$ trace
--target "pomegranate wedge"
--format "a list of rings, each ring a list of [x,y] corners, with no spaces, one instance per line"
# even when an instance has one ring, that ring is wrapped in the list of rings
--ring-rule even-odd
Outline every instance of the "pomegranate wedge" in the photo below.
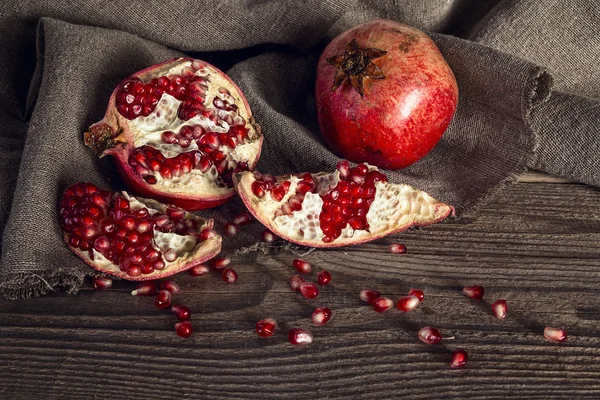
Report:
[[[183,210],[161,204],[153,200],[132,197],[125,192],[113,192],[101,189],[90,183],[77,183],[66,189],[60,202],[59,218],[65,241],[73,252],[96,270],[130,280],[138,281],[151,280],[166,277],[190,268],[216,256],[221,250],[221,237],[216,235],[204,240],[202,232],[212,229],[213,221],[200,218]]]
[[[90,127],[84,136],[85,143],[102,157],[108,155],[115,157],[119,172],[132,192],[189,210],[203,209],[217,206],[231,198],[235,192],[231,178],[232,173],[252,169],[259,158],[263,138],[258,125],[254,123],[250,108],[242,92],[228,76],[207,62],[186,58],[179,58],[155,65],[138,72],[123,80],[112,93],[104,119]]]
[[[297,244],[314,247],[335,247],[366,242],[416,226],[429,225],[442,220],[454,212],[453,207],[440,202],[424,192],[407,185],[387,183],[387,177],[372,166],[362,163],[351,169],[347,161],[339,163],[334,173],[300,174],[275,177],[254,172],[245,172],[233,175],[236,189],[250,212],[271,231],[284,239]]]

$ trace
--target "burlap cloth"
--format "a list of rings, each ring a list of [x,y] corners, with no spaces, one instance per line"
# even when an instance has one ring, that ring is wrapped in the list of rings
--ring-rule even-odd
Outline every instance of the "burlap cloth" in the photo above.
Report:
[[[600,18],[597,0],[556,1],[552,0],[424,0],[382,1],[321,0],[307,1],[206,1],[188,0],[132,1],[5,0],[0,7],[0,225],[3,229],[0,269],[0,289],[5,298],[16,299],[63,289],[74,293],[91,270],[74,256],[63,243],[57,220],[57,202],[65,186],[84,179],[106,187],[121,188],[110,160],[100,160],[82,143],[82,132],[103,115],[111,91],[122,78],[149,65],[184,53],[206,60],[227,71],[244,91],[266,138],[258,168],[275,174],[332,169],[338,159],[323,145],[316,122],[313,92],[316,61],[325,44],[339,33],[359,23],[376,18],[390,18],[430,32],[455,73],[460,87],[460,105],[452,124],[434,151],[411,168],[390,174],[393,181],[410,183],[455,206],[459,215],[472,209],[528,167],[594,185],[600,184],[598,159],[600,123]],[[253,243],[258,226],[227,242],[227,251]],[[242,207],[235,201],[210,213],[221,223]]]

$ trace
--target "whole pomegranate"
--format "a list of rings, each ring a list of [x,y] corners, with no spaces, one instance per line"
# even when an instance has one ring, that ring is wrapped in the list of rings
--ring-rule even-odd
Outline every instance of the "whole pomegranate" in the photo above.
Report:
[[[442,220],[454,212],[453,208],[437,200],[426,193],[408,185],[388,183],[386,176],[374,167],[363,163],[353,167],[346,161],[340,161],[335,172],[305,173],[276,177],[256,172],[245,172],[234,175],[236,190],[251,213],[272,232],[284,239],[297,244],[314,247],[335,247],[366,242],[416,226],[429,225]]]
[[[259,158],[262,142],[259,126],[255,124],[248,103],[240,90],[226,74],[206,62],[187,58],[180,58],[161,63],[138,72],[123,80],[112,93],[104,119],[90,127],[85,134],[85,143],[101,156],[110,155],[115,158],[120,174],[130,189],[137,194],[190,210],[214,207],[227,201],[234,193],[231,177],[233,173],[252,169]]]
[[[424,33],[414,28],[389,20],[375,20],[357,26],[339,35],[325,48],[318,62],[315,94],[318,116],[322,135],[332,151],[340,156],[356,163],[365,162],[387,169],[398,169],[406,167],[421,159],[437,144],[450,122],[457,107],[458,89],[454,75],[433,41]]]

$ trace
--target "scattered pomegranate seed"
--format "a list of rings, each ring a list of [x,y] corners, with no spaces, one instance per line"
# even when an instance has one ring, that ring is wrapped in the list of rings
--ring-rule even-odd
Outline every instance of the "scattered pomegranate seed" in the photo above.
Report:
[[[93,284],[95,289],[102,290],[107,289],[111,287],[113,282],[112,279],[98,276],[93,278]]]
[[[558,342],[563,342],[567,340],[567,335],[566,330],[557,328],[550,327],[546,327],[544,330],[544,336],[546,339]]]
[[[181,322],[190,320],[191,316],[191,312],[189,308],[184,305],[176,304],[171,307],[171,311],[176,315],[177,319]]]
[[[319,294],[319,290],[317,285],[313,282],[311,282],[305,281],[300,284],[300,291],[305,298],[312,299],[316,298]]]
[[[131,294],[135,296],[143,295],[148,296],[152,296],[156,294],[156,285],[154,281],[148,281],[140,283],[137,289],[132,291]]]
[[[295,274],[297,275],[294,275],[289,278],[289,282],[290,288],[294,291],[299,291],[300,289],[301,284],[305,282],[304,278],[299,275]]]
[[[372,303],[372,304],[374,311],[381,313],[385,312],[392,308],[394,304],[393,301],[388,298],[384,297],[377,297]]]
[[[312,270],[312,268],[311,264],[306,261],[302,259],[294,259],[292,263],[293,267],[300,273],[305,274],[310,274]]]
[[[179,322],[175,324],[175,328],[177,335],[183,338],[187,338],[191,336],[193,332],[192,325],[190,321],[182,321],[184,322]]]
[[[463,295],[464,295],[469,298],[475,300],[480,300],[483,298],[484,294],[484,288],[481,286],[465,286],[462,290]]]
[[[411,296],[405,296],[399,299],[397,303],[397,308],[401,311],[405,312],[409,312],[411,311],[419,305],[420,301],[418,297],[413,295],[409,295]]]
[[[231,222],[227,222],[224,227],[225,235],[229,237],[232,237],[237,235],[239,231],[239,226],[236,224]]]
[[[200,264],[193,267],[189,270],[189,274],[192,276],[198,276],[205,275],[207,272],[208,274],[209,269],[206,265],[202,264]]]
[[[327,307],[319,307],[313,312],[312,316],[312,320],[315,325],[320,326],[324,325],[331,319],[332,315],[332,314],[331,310]]]
[[[171,292],[167,290],[161,290],[156,297],[155,302],[156,307],[160,309],[163,309],[168,307],[171,303]]]
[[[419,300],[421,303],[424,299],[424,293],[422,290],[418,289],[411,289],[408,293],[409,296],[416,296]]]
[[[500,319],[504,319],[506,318],[507,310],[507,302],[504,300],[498,300],[493,303],[492,304],[492,310],[496,318]]]
[[[450,363],[451,368],[456,369],[460,369],[465,368],[468,360],[468,354],[465,350],[461,349],[457,349],[452,352],[451,362]]]
[[[403,254],[407,252],[407,249],[405,245],[400,243],[394,243],[389,245],[389,250],[391,253],[398,254]]]
[[[231,260],[228,258],[217,258],[210,261],[210,266],[215,270],[221,270],[225,268],[226,268],[226,266],[230,264]]]
[[[330,284],[331,280],[331,275],[328,271],[324,270],[323,270],[318,274],[317,279],[317,283],[322,286],[326,286],[326,285]]]
[[[233,268],[226,268],[222,273],[222,280],[229,284],[232,284],[236,282],[238,278],[238,274],[236,272]]]
[[[242,212],[237,216],[233,219],[233,223],[239,225],[246,225],[252,222],[252,217],[250,213],[246,212]]]
[[[430,326],[427,326],[418,331],[418,335],[419,339],[423,342],[427,344],[438,344],[442,339],[441,333],[437,329]]]
[[[274,333],[277,327],[277,323],[274,319],[270,318],[266,318],[261,320],[256,323],[256,331],[259,336],[265,338],[271,337]]]
[[[378,291],[370,289],[365,289],[360,292],[360,297],[361,299],[369,304],[372,304],[377,298],[381,297],[381,293]]]
[[[291,328],[288,334],[288,338],[289,342],[293,345],[306,345],[311,343],[313,339],[312,333],[306,330],[299,328]]]
[[[278,237],[269,230],[270,229],[265,229],[263,232],[262,236],[262,240],[265,242],[270,243],[274,242],[277,238]]]

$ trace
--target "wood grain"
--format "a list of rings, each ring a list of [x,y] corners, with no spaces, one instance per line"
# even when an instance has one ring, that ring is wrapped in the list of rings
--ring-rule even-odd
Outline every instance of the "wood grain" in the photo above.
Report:
[[[600,191],[583,185],[533,177],[505,189],[478,213],[357,247],[313,252],[305,257],[318,269],[325,268],[332,273],[333,282],[316,300],[308,301],[291,292],[287,285],[293,254],[249,255],[235,261],[240,280],[230,287],[214,276],[176,278],[183,290],[176,300],[192,307],[195,335],[186,341],[173,333],[174,316],[155,308],[151,298],[133,297],[128,293],[136,285],[120,282],[104,293],[86,286],[76,297],[60,294],[19,302],[0,301],[0,399],[174,398],[222,399],[293,398],[363,399],[386,398],[443,399],[600,399],[600,210]],[[414,311],[405,315],[394,309],[379,315],[360,302],[358,292],[365,287],[375,288],[395,300],[414,287],[425,289],[426,301]],[[292,326],[309,328],[316,336],[312,346],[294,349],[287,343],[286,332]],[[415,333],[426,324],[438,327],[446,338],[439,346],[428,346],[418,341]],[[272,339],[260,340],[253,331],[256,320],[273,316],[281,326]],[[452,348],[465,348],[470,354],[469,368],[459,372],[447,367]],[[309,321],[314,308],[327,304],[335,313],[329,325],[314,328]],[[542,332],[546,325],[567,328],[569,340],[558,345],[543,339]],[[483,284],[487,292],[483,302],[472,302],[461,295],[460,290],[466,284]],[[490,303],[499,298],[507,299],[510,313],[505,321],[494,320],[490,312]],[[389,255],[386,246],[395,241],[406,243],[408,255]]]

